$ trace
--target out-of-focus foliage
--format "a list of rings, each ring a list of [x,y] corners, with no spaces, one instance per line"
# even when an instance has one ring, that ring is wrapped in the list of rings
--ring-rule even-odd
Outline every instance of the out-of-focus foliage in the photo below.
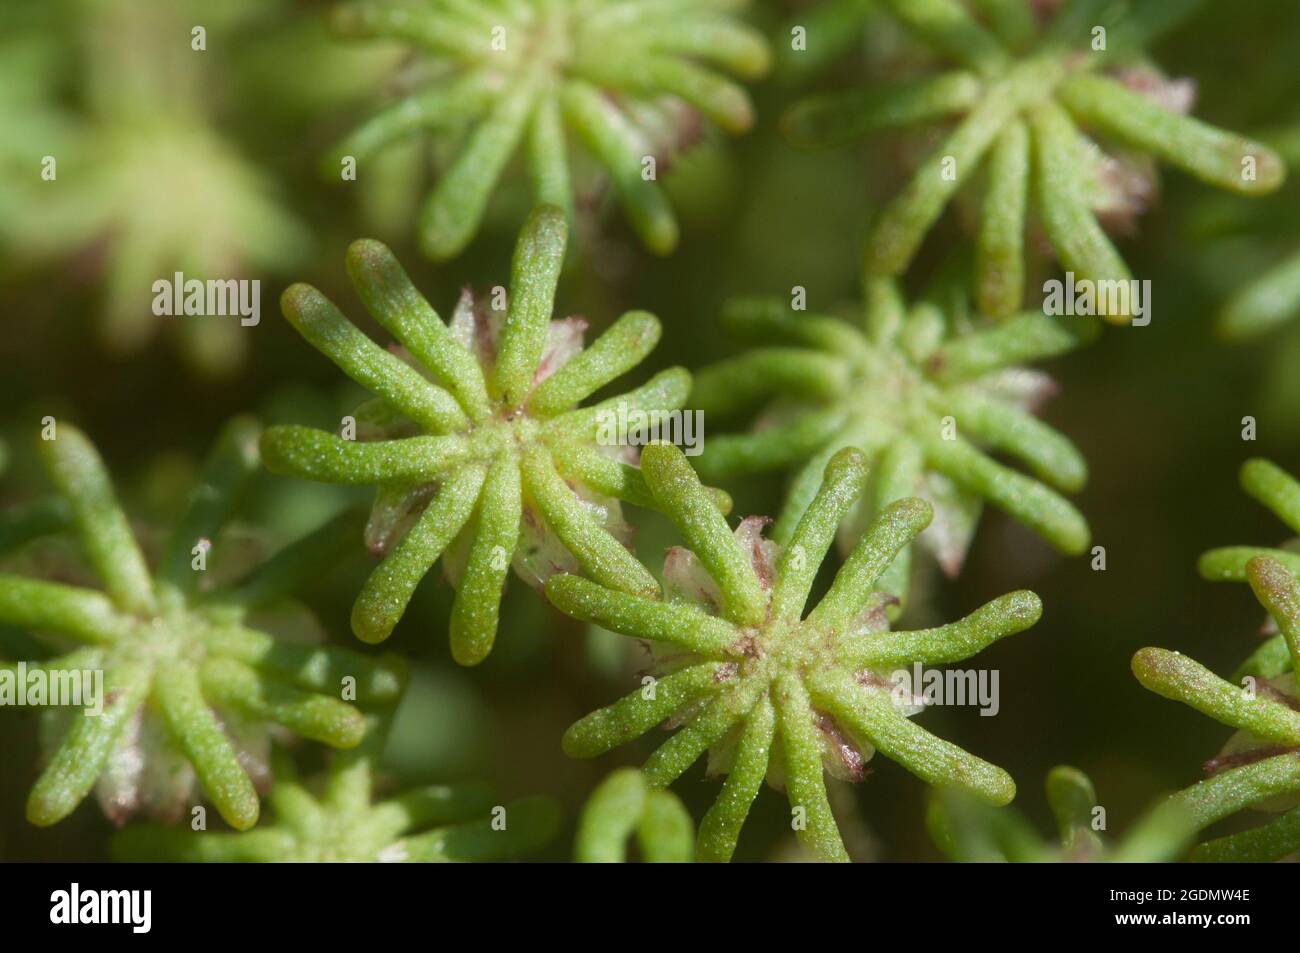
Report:
[[[500,861],[536,852],[552,839],[559,825],[559,811],[553,800],[533,797],[504,806],[495,802],[489,789],[480,784],[427,785],[376,801],[374,797],[378,758],[386,732],[380,719],[372,719],[366,739],[357,748],[335,754],[323,779],[299,780],[291,761],[281,752],[275,760],[275,780],[268,797],[275,818],[248,832],[198,832],[182,828],[141,825],[129,828],[114,838],[113,855],[127,861],[234,862],[380,862],[391,863]]]
[[[913,70],[903,58],[892,61],[888,84],[813,97],[794,105],[783,121],[791,140],[807,145],[835,144],[877,131],[956,119],[956,125],[919,165],[913,179],[880,213],[865,241],[868,273],[895,277],[906,270],[944,209],[963,186],[982,177],[976,244],[975,296],[983,313],[1005,318],[1022,308],[1026,292],[1026,231],[1031,207],[1042,236],[1063,268],[1088,281],[1128,281],[1132,275],[1103,227],[1127,229],[1154,198],[1156,160],[1171,164],[1208,183],[1248,196],[1275,191],[1287,174],[1281,156],[1266,146],[1187,117],[1193,88],[1167,77],[1142,55],[1146,47],[1194,13],[1204,0],[1166,0],[1160,3],[1065,0],[1050,3],[1010,0],[964,5],[956,0],[885,0],[879,6],[945,65],[943,72],[913,55]],[[1133,308],[1099,300],[1097,313],[1111,321],[1127,322]],[[843,25],[818,23],[835,38]]]
[[[612,772],[591,794],[580,817],[575,841],[574,860],[587,863],[624,862],[627,858],[627,839],[634,836],[642,860],[647,862],[679,863],[692,861],[695,851],[694,822],[678,798],[669,791],[651,786],[640,771],[629,767]]]
[[[419,133],[432,134],[447,155],[446,168],[421,209],[419,224],[420,247],[435,260],[454,257],[474,238],[499,179],[516,153],[521,153],[536,203],[557,206],[572,220],[578,205],[590,205],[605,187],[612,191],[647,248],[664,255],[674,250],[679,226],[657,181],[659,168],[702,137],[702,118],[731,133],[745,133],[753,124],[753,107],[745,90],[727,76],[754,80],[767,71],[769,56],[763,36],[736,18],[731,0],[519,0],[506,4],[433,0],[350,0],[335,7],[330,22],[342,36],[405,42],[420,53],[399,97],[347,136],[328,156],[325,169],[335,174]],[[581,141],[584,153],[575,156],[569,140]]]
[[[989,806],[957,790],[936,790],[932,797],[928,822],[934,842],[952,859],[960,862],[1063,863],[1121,862],[1132,863],[1159,863],[1177,860],[1185,851],[1193,832],[1189,821],[1176,806],[1160,806],[1138,821],[1122,840],[1110,847],[1100,834],[1107,826],[1107,816],[1087,775],[1071,766],[1057,766],[1048,773],[1044,789],[1057,826],[1057,840],[1045,840],[1016,809]]]
[[[161,319],[152,310],[154,282],[178,272],[200,280],[279,272],[308,258],[312,236],[283,202],[282,190],[223,129],[220,121],[232,106],[217,89],[230,87],[234,54],[256,5],[245,0],[213,6],[188,0],[160,6],[125,0],[56,0],[42,13],[47,29],[37,30],[20,3],[9,15],[19,22],[4,36],[15,55],[4,64],[14,75],[3,96],[0,112],[13,114],[14,128],[6,121],[6,138],[16,193],[5,216],[10,254],[45,262],[90,255],[101,286],[101,333],[108,346],[126,351],[140,348],[157,332]],[[243,359],[248,340],[231,321],[182,324],[183,351],[196,368],[210,374],[226,374]],[[59,103],[60,92],[72,100],[70,106]]]

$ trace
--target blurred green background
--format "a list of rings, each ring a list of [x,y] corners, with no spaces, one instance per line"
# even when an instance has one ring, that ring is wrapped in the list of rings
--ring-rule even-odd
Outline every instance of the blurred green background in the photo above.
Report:
[[[319,155],[403,69],[400,51],[336,44],[319,25],[320,4],[242,0],[7,0],[0,17],[0,429],[13,461],[0,482],[0,506],[36,497],[43,487],[28,450],[42,415],[74,418],[99,445],[135,518],[161,522],[179,507],[184,480],[226,417],[250,410],[266,421],[334,427],[359,394],[279,317],[276,298],[291,280],[315,283],[373,334],[343,272],[346,243],[365,234],[389,243],[435,307],[447,315],[461,286],[504,283],[515,228],[526,210],[526,190],[509,187],[496,199],[483,233],[460,259],[435,268],[417,254],[410,225],[429,163],[418,146],[357,183],[331,183],[318,173]],[[1285,332],[1248,347],[1217,342],[1210,326],[1226,294],[1300,242],[1300,192],[1293,185],[1267,200],[1226,199],[1176,173],[1164,174],[1159,201],[1119,243],[1136,276],[1152,279],[1155,317],[1148,328],[1107,329],[1097,344],[1049,367],[1063,386],[1044,415],[1086,453],[1092,476],[1078,502],[1107,554],[1106,572],[1058,556],[1012,521],[987,511],[961,579],[935,582],[914,620],[953,619],[1006,590],[1031,587],[1044,598],[1044,620],[1030,632],[991,647],[976,664],[1001,670],[1001,714],[936,709],[919,716],[930,730],[1009,770],[1021,787],[1017,805],[1048,829],[1041,779],[1052,764],[1074,763],[1092,774],[1113,831],[1121,831],[1157,794],[1195,781],[1228,732],[1207,719],[1140,689],[1127,661],[1144,644],[1176,648],[1225,673],[1253,648],[1264,615],[1245,587],[1208,584],[1196,576],[1196,556],[1215,544],[1281,542],[1281,525],[1237,489],[1236,469],[1257,454],[1300,473],[1300,335]],[[871,213],[906,180],[885,138],[827,152],[796,152],[776,134],[778,113],[805,87],[776,76],[754,89],[760,126],[737,142],[708,137],[664,175],[683,224],[683,243],[670,259],[652,259],[615,214],[593,215],[560,288],[558,314],[583,313],[596,333],[629,306],[648,309],[664,319],[665,339],[634,382],[669,364],[699,365],[732,352],[715,324],[719,303],[732,294],[807,288],[813,310],[855,299],[860,243]],[[388,751],[388,768],[400,782],[487,778],[507,797],[546,792],[563,801],[570,824],[548,856],[568,857],[574,816],[586,795],[610,768],[642,761],[654,737],[592,763],[566,759],[558,741],[569,722],[627,692],[645,657],[624,639],[585,631],[513,581],[494,654],[477,670],[458,669],[447,653],[448,584],[430,575],[389,645],[415,662],[416,675]],[[1152,51],[1168,75],[1195,79],[1201,119],[1249,132],[1300,121],[1300,3],[1244,0],[1210,6]],[[36,830],[23,821],[23,801],[36,773],[35,719],[30,711],[0,712],[0,859],[102,859],[108,827],[92,800],[56,829]],[[866,783],[835,791],[851,852],[860,859],[937,860],[924,829],[925,787],[886,759],[873,760]],[[152,318],[150,283],[182,267],[194,276],[262,278],[262,323],[231,333],[231,318]],[[351,498],[344,491],[264,476],[243,518],[273,547],[309,530]],[[769,790],[759,796],[737,858],[778,859],[793,852],[785,799]],[[348,610],[369,562],[358,555],[306,596],[338,641],[349,644]],[[908,278],[916,289],[963,238],[957,222],[944,220]],[[738,513],[775,512],[782,482],[769,478],[733,485]],[[673,538],[667,526],[638,512],[637,551],[655,569]],[[700,763],[674,787],[698,819],[717,792]],[[779,26],[798,6],[758,3],[754,18],[780,40]],[[823,79],[827,88],[852,82],[859,65],[849,58]],[[39,156],[58,157],[58,180],[40,181]],[[191,25],[206,26],[207,51],[189,50]],[[22,636],[0,630],[0,655],[20,650]],[[1234,236],[1216,226],[1225,213],[1248,223]],[[1257,418],[1258,440],[1242,441],[1242,417]],[[215,332],[193,323],[227,322]]]

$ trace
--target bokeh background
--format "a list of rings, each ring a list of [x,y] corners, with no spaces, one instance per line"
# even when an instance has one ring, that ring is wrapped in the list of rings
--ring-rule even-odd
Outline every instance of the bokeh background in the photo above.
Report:
[[[433,267],[417,253],[410,224],[434,156],[417,142],[354,183],[332,182],[317,169],[321,152],[402,78],[402,50],[334,42],[321,26],[321,4],[284,0],[6,0],[0,15],[0,429],[11,459],[0,481],[0,506],[39,497],[43,488],[29,449],[42,415],[76,420],[97,442],[140,525],[166,525],[182,504],[185,482],[223,421],[235,413],[333,428],[360,394],[279,317],[276,298],[292,280],[313,282],[373,332],[343,273],[345,245],[363,234],[389,243],[436,308],[447,314],[461,287],[501,284],[528,197],[517,174],[494,203],[482,234],[459,260]],[[1092,475],[1078,502],[1108,555],[1105,572],[1056,555],[1011,520],[987,511],[961,579],[929,579],[912,621],[955,618],[1005,590],[1032,588],[1044,598],[1044,620],[1031,631],[993,646],[976,663],[1001,670],[1001,714],[981,719],[973,709],[931,710],[920,717],[931,730],[1008,769],[1021,787],[1017,806],[1049,830],[1041,783],[1051,765],[1071,762],[1093,775],[1113,833],[1122,830],[1159,794],[1195,781],[1228,732],[1207,719],[1140,689],[1128,660],[1144,644],[1176,648],[1225,673],[1253,648],[1264,616],[1245,587],[1208,584],[1195,574],[1196,556],[1215,544],[1281,542],[1283,527],[1237,488],[1236,471],[1246,457],[1262,454],[1300,473],[1300,334],[1283,331],[1248,347],[1221,343],[1211,327],[1226,294],[1300,243],[1300,191],[1293,185],[1267,200],[1228,199],[1179,174],[1165,171],[1158,202],[1119,243],[1135,274],[1153,281],[1154,321],[1143,329],[1107,329],[1098,343],[1049,367],[1063,385],[1044,416],[1085,451]],[[585,314],[596,333],[629,306],[649,309],[665,321],[664,341],[634,380],[675,363],[695,367],[732,352],[715,319],[728,295],[806,287],[813,309],[855,299],[860,245],[869,216],[906,178],[899,151],[885,138],[825,152],[797,152],[778,136],[776,118],[798,92],[856,81],[867,39],[815,83],[780,73],[754,88],[760,125],[736,142],[709,134],[663,176],[683,223],[681,247],[665,260],[644,253],[619,218],[596,207],[577,229],[581,245],[561,282],[559,312]],[[566,620],[516,581],[508,591],[496,651],[476,670],[457,668],[446,648],[450,587],[431,574],[389,645],[413,660],[416,673],[386,756],[395,783],[484,777],[508,797],[545,792],[564,803],[568,825],[547,856],[566,858],[582,800],[610,768],[642,761],[654,738],[591,763],[566,759],[558,740],[571,721],[627,692],[644,658],[633,644]],[[1212,4],[1151,51],[1168,75],[1196,80],[1198,117],[1233,130],[1267,130],[1300,120],[1300,4],[1284,0]],[[38,766],[33,712],[0,711],[0,858],[103,859],[109,827],[91,801],[53,830],[36,830],[23,821],[23,803]],[[925,787],[891,762],[877,758],[865,783],[833,793],[852,852],[858,859],[937,860],[924,828]],[[262,279],[262,323],[240,330],[230,318],[153,318],[150,285],[178,268],[195,275]],[[268,548],[294,539],[355,498],[342,490],[263,476],[247,504],[242,522]],[[794,852],[784,797],[765,789],[742,836],[738,859],[780,859]],[[370,562],[358,554],[304,596],[339,642],[351,644],[347,611]],[[964,237],[952,215],[932,234],[908,281],[918,291]],[[768,478],[733,484],[738,512],[775,512],[782,481]],[[698,820],[718,790],[699,764],[674,787]],[[639,512],[638,553],[656,569],[672,531]],[[778,40],[799,5],[761,2],[753,17]],[[0,656],[21,654],[25,636],[0,629]],[[40,181],[39,156],[56,155],[58,180]],[[192,25],[206,26],[207,51],[189,49]],[[1257,440],[1241,439],[1245,415],[1257,418]]]

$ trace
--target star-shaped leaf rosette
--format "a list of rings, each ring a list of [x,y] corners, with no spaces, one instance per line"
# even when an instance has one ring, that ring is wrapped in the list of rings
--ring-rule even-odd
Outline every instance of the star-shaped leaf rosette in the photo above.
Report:
[[[993,326],[966,327],[928,302],[906,307],[893,281],[867,279],[865,316],[858,322],[795,310],[779,298],[732,301],[722,317],[727,329],[755,347],[697,373],[690,403],[717,421],[757,411],[750,433],[712,435],[696,465],[704,479],[721,480],[741,474],[795,469],[793,483],[772,535],[778,543],[788,543],[833,454],[848,445],[862,450],[875,466],[872,485],[845,525],[846,541],[853,542],[870,517],[901,497],[922,496],[935,506],[935,525],[917,541],[932,550],[948,575],[959,572],[984,501],[999,507],[1067,555],[1086,550],[1090,532],[1082,515],[1056,490],[1079,491],[1087,477],[1086,461],[1069,440],[1032,414],[1055,387],[1049,376],[1018,365],[1067,352],[1095,333],[1095,327],[1081,320],[1026,313]],[[906,593],[910,562],[905,550],[882,582],[882,589],[901,599]],[[1033,475],[1026,475],[991,458],[990,450],[1021,460]]]
[[[447,326],[417,291],[387,248],[374,241],[356,241],[347,253],[350,276],[368,310],[404,349],[386,351],[355,327],[315,288],[295,284],[282,297],[285,316],[305,338],[378,398],[359,410],[356,441],[305,427],[270,427],[263,439],[263,454],[271,470],[332,483],[378,486],[366,544],[384,557],[361,591],[352,614],[353,630],[365,642],[380,642],[390,635],[419,583],[440,556],[456,591],[450,626],[452,654],[461,664],[477,664],[489,654],[496,634],[500,599],[509,568],[537,588],[553,573],[581,571],[611,588],[653,598],[659,584],[623,544],[629,531],[621,516],[620,500],[643,506],[654,502],[635,463],[634,434],[618,435],[609,420],[647,420],[682,406],[691,382],[685,369],[667,369],[636,390],[582,408],[581,401],[639,363],[659,341],[660,322],[647,312],[628,312],[584,350],[581,318],[550,319],[568,229],[560,210],[542,206],[526,222],[515,252],[505,315],[464,293]]]
[[[934,842],[951,859],[958,862],[1063,863],[1121,862],[1126,863],[1159,863],[1177,861],[1185,852],[1192,832],[1188,821],[1175,804],[1165,803],[1141,817],[1123,839],[1108,845],[1099,832],[1104,829],[1105,815],[1090,778],[1076,767],[1057,766],[1048,773],[1045,785],[1047,799],[1058,828],[1056,841],[1044,839],[1016,809],[993,807],[957,790],[936,791],[926,819]]]
[[[290,760],[279,751],[275,760],[275,779],[267,798],[274,817],[250,832],[199,831],[144,825],[129,827],[118,833],[112,843],[113,856],[124,861],[341,863],[500,861],[535,852],[553,839],[560,822],[559,808],[550,798],[530,797],[505,805],[496,801],[487,787],[479,784],[431,785],[404,791],[384,800],[374,798],[385,727],[371,720],[366,740],[357,748],[335,753],[324,776],[305,781],[298,778]]]
[[[1300,714],[1300,696],[1295,683],[1296,660],[1300,658],[1300,584],[1283,563],[1269,556],[1254,556],[1245,563],[1245,575],[1255,594],[1282,632],[1276,638],[1286,647],[1289,671],[1279,673],[1268,652],[1258,652],[1240,669],[1240,684],[1230,683],[1181,653],[1155,648],[1143,648],[1132,659],[1133,672],[1146,689],[1189,706],[1238,731],[1205,766],[1211,776],[1172,798],[1187,808],[1199,830],[1247,808],[1286,813],[1266,825],[1206,842],[1194,850],[1193,859],[1223,861],[1259,861],[1279,859],[1300,849]]]
[[[1202,0],[1144,3],[1108,0],[1071,0],[1048,4],[1018,0],[969,4],[956,0],[888,0],[882,5],[909,34],[956,68],[922,74],[899,83],[815,97],[795,105],[785,117],[786,134],[798,144],[832,144],[885,129],[955,121],[900,194],[881,211],[866,241],[866,270],[894,277],[905,271],[946,206],[967,186],[979,188],[975,293],[982,312],[997,317],[1012,315],[1024,305],[1026,280],[1026,237],[1031,207],[1056,260],[1079,281],[1127,281],[1131,273],[1103,227],[1102,219],[1125,225],[1150,202],[1155,186],[1155,162],[1165,162],[1207,183],[1244,195],[1261,195],[1276,189],[1286,176],[1283,160],[1266,146],[1186,117],[1194,92],[1189,83],[1171,82],[1140,57],[1142,47],[1186,17]],[[1094,310],[1109,321],[1126,322],[1133,307],[1099,294]],[[1055,11],[1044,25],[1037,14]]]
[[[207,560],[221,555],[220,527],[228,520],[245,480],[256,472],[258,428],[252,421],[237,418],[225,429],[202,473],[186,515],[174,530],[152,574],[119,504],[102,462],[89,440],[70,423],[56,422],[53,438],[38,441],[40,458],[66,508],[88,565],[104,586],[101,590],[15,575],[0,575],[0,622],[27,629],[62,655],[4,666],[11,674],[38,671],[67,684],[81,677],[87,710],[47,707],[43,735],[52,743],[48,762],[30,794],[26,814],[35,825],[52,825],[69,815],[94,788],[106,815],[120,824],[140,811],[173,822],[200,789],[228,823],[241,830],[254,825],[259,815],[258,789],[268,781],[271,733],[281,730],[343,749],[360,743],[364,728],[362,712],[343,698],[375,703],[397,697],[404,677],[400,664],[344,650],[275,638],[258,628],[253,612],[275,606],[299,585],[319,574],[344,551],[342,540],[359,529],[359,520],[348,515],[284,549],[240,580],[208,587]],[[102,673],[102,712],[91,713],[88,693],[96,673]]]
[[[554,204],[572,216],[575,180],[590,168],[603,172],[635,231],[650,250],[665,255],[677,245],[678,229],[672,210],[655,177],[677,142],[698,135],[699,114],[729,133],[744,133],[753,123],[753,108],[745,91],[725,74],[752,80],[767,71],[769,56],[763,36],[734,18],[732,0],[528,0],[503,4],[479,0],[363,0],[337,7],[331,21],[337,32],[354,37],[392,39],[412,44],[422,55],[428,84],[380,112],[338,144],[329,159],[332,175],[345,155],[361,161],[395,141],[426,131],[454,148],[454,157],[422,208],[419,225],[420,247],[435,260],[453,257],[469,243],[478,230],[489,201],[512,156],[522,152],[536,202]],[[570,134],[585,147],[582,155],[571,152]]]
[[[752,803],[765,779],[786,790],[798,839],[811,854],[826,860],[848,860],[827,796],[824,775],[861,780],[865,763],[878,751],[930,784],[962,788],[999,805],[1011,801],[1016,787],[1006,772],[930,734],[908,719],[921,705],[890,673],[918,663],[940,665],[968,658],[996,640],[1031,627],[1041,615],[1041,602],[1031,591],[1014,592],[985,605],[960,622],[930,630],[890,632],[877,582],[899,552],[930,522],[931,505],[913,497],[886,506],[849,555],[823,598],[808,614],[804,611],[817,571],[845,514],[867,486],[867,463],[860,451],[847,448],[830,459],[823,481],[784,547],[762,538],[763,518],[744,519],[733,533],[679,449],[657,443],[643,450],[642,468],[651,491],[690,547],[670,549],[665,564],[666,602],[628,594],[576,576],[558,575],[546,583],[547,596],[564,613],[658,646],[659,676],[618,702],[575,722],[562,741],[571,756],[595,757],[631,741],[661,723],[676,732],[649,757],[642,771],[651,785],[665,788],[707,751],[711,772],[726,775],[722,791],[700,825],[697,856],[706,860],[729,860]]]

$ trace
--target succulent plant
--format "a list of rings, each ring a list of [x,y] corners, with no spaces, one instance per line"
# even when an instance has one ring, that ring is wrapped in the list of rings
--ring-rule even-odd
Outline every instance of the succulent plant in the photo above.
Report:
[[[935,506],[935,524],[922,538],[950,575],[960,570],[983,500],[1003,509],[1064,553],[1079,554],[1089,545],[1089,529],[1082,515],[1052,487],[1069,492],[1082,488],[1088,472],[1083,457],[1068,439],[1032,415],[1033,408],[1054,389],[1050,377],[1016,365],[1069,351],[1093,333],[1089,323],[1028,312],[992,327],[967,328],[924,301],[907,309],[896,286],[887,279],[867,279],[865,316],[857,324],[826,315],[795,311],[779,298],[732,301],[723,315],[724,325],[755,348],[698,372],[690,403],[718,420],[768,401],[750,433],[712,435],[698,464],[702,476],[713,481],[747,473],[799,467],[772,536],[779,543],[788,543],[833,454],[846,446],[859,447],[876,466],[873,485],[845,527],[851,541],[870,517],[898,499],[918,494]],[[901,599],[906,593],[909,562],[905,550],[884,581],[884,590]],[[1024,462],[1034,476],[1027,476],[992,459],[984,450],[1002,451]]]
[[[638,769],[625,768],[614,771],[595,789],[583,809],[575,841],[575,860],[586,863],[611,863],[627,861],[627,838],[635,833],[641,859],[646,862],[690,862],[694,856],[695,831],[692,819],[678,798],[671,792],[652,786]]]
[[[515,251],[505,314],[465,292],[446,326],[412,284],[388,249],[376,241],[356,241],[347,252],[350,277],[371,314],[406,350],[394,354],[365,336],[313,287],[295,284],[283,294],[284,315],[305,338],[378,398],[357,411],[356,441],[304,427],[270,427],[261,441],[270,469],[324,482],[379,486],[365,538],[371,550],[386,554],[359,594],[352,616],[353,631],[366,642],[380,642],[390,635],[418,584],[440,555],[457,591],[450,624],[452,655],[463,664],[477,664],[489,654],[496,634],[500,598],[509,568],[538,588],[554,572],[581,570],[605,586],[652,597],[658,593],[658,582],[625,547],[620,500],[644,506],[653,501],[636,466],[634,447],[615,445],[618,434],[603,434],[605,416],[623,409],[628,417],[680,408],[689,390],[690,376],[680,367],[662,372],[638,389],[583,408],[579,402],[640,362],[660,339],[659,320],[641,310],[626,313],[589,347],[582,348],[583,319],[550,320],[568,230],[560,210],[542,206],[526,222]]]
[[[1225,681],[1187,656],[1157,648],[1144,648],[1133,657],[1132,668],[1139,681],[1149,690],[1193,708],[1237,730],[1217,756],[1205,764],[1211,776],[1173,798],[1185,807],[1199,830],[1248,807],[1269,811],[1285,811],[1280,818],[1262,827],[1209,841],[1195,849],[1194,860],[1274,860],[1300,848],[1300,752],[1300,717],[1294,672],[1296,659],[1300,657],[1300,584],[1283,563],[1268,555],[1249,558],[1244,573],[1256,596],[1280,628],[1290,671],[1279,672],[1267,652],[1258,652],[1242,667],[1241,686]]]
[[[546,583],[547,597],[565,614],[659,646],[659,675],[620,701],[577,721],[564,735],[564,751],[575,757],[595,757],[638,737],[660,722],[678,730],[646,761],[642,772],[651,786],[667,787],[707,751],[712,772],[727,775],[722,791],[700,825],[697,856],[705,860],[728,860],[764,778],[786,790],[798,839],[809,853],[826,860],[848,860],[827,796],[823,773],[860,780],[864,764],[877,750],[930,784],[962,788],[999,805],[1011,801],[1016,787],[1007,773],[914,725],[907,717],[920,709],[911,693],[891,680],[891,671],[916,664],[945,664],[968,658],[996,640],[1031,627],[1042,613],[1038,596],[1023,590],[996,599],[959,622],[931,630],[890,632],[877,582],[899,551],[930,522],[931,505],[917,498],[898,499],[882,510],[839,570],[828,592],[808,614],[804,610],[816,573],[846,512],[866,488],[867,464],[861,451],[843,449],[827,463],[824,479],[784,547],[762,537],[763,518],[744,519],[733,532],[678,448],[656,443],[643,449],[642,468],[652,494],[690,547],[670,549],[665,562],[667,601],[619,591],[573,575],[557,575]]]
[[[337,31],[351,37],[398,39],[420,51],[428,72],[428,84],[381,111],[338,144],[328,160],[335,175],[343,155],[362,161],[390,143],[426,130],[455,144],[456,155],[423,206],[418,226],[421,248],[431,257],[442,260],[457,255],[476,234],[490,198],[512,155],[522,150],[536,201],[554,205],[573,215],[574,189],[568,134],[577,137],[606,177],[636,232],[648,248],[663,255],[674,249],[678,234],[675,218],[646,161],[664,162],[667,145],[691,132],[697,112],[730,133],[745,132],[753,122],[753,110],[745,90],[718,71],[751,80],[767,71],[768,53],[763,37],[733,17],[734,0],[516,0],[504,4],[482,0],[362,0],[337,6],[331,21]]]
[[[1188,823],[1174,804],[1166,803],[1142,817],[1119,843],[1109,847],[1100,836],[1098,822],[1101,817],[1094,786],[1086,774],[1071,766],[1057,766],[1048,773],[1045,784],[1047,800],[1057,823],[1058,841],[1045,841],[1023,816],[1011,808],[994,808],[954,789],[934,792],[927,821],[934,841],[952,860],[963,862],[1054,862],[1083,863],[1095,862],[1160,863],[1178,860],[1186,850],[1191,833]]]
[[[1172,83],[1138,56],[1142,47],[1192,13],[1202,0],[1150,3],[1074,0],[1052,5],[1010,0],[965,5],[959,0],[888,0],[882,5],[912,36],[957,67],[947,72],[929,72],[901,83],[809,98],[791,108],[783,121],[787,134],[798,144],[831,144],[888,128],[956,120],[955,126],[924,161],[904,190],[881,211],[867,239],[865,266],[874,275],[897,276],[907,269],[928,232],[957,192],[984,173],[977,242],[976,299],[983,313],[999,317],[1015,314],[1025,299],[1025,236],[1030,206],[1061,266],[1083,280],[1130,280],[1130,271],[1098,220],[1103,217],[1128,221],[1147,204],[1153,187],[1155,159],[1170,164],[1208,183],[1247,196],[1274,191],[1285,178],[1285,164],[1274,151],[1260,143],[1211,127],[1183,114],[1190,106],[1190,86]],[[1127,321],[1129,311],[1098,299],[1097,313],[1111,321]],[[1054,8],[1052,20],[1040,28],[1037,12]]]
[[[525,798],[505,806],[495,802],[488,787],[478,784],[432,785],[416,788],[376,802],[374,792],[384,729],[372,720],[366,740],[356,748],[335,753],[324,777],[308,784],[297,777],[290,759],[279,751],[268,800],[274,815],[271,821],[245,832],[196,831],[147,825],[130,826],[117,834],[113,842],[113,855],[127,861],[220,862],[463,862],[513,859],[544,847],[556,834],[560,818],[557,804],[544,797]]]
[[[1200,829],[1249,806],[1274,811],[1289,807],[1288,794],[1300,791],[1300,719],[1296,714],[1295,661],[1300,650],[1300,556],[1285,549],[1238,546],[1209,550],[1197,564],[1202,577],[1212,581],[1246,581],[1270,617],[1270,628],[1276,633],[1252,652],[1232,676],[1239,685],[1222,679],[1187,656],[1157,648],[1145,648],[1133,657],[1133,672],[1145,687],[1167,698],[1180,701],[1237,730],[1218,755],[1204,766],[1212,776],[1177,796],[1195,815]],[[1236,860],[1276,859],[1300,847],[1300,814],[1292,817],[1290,812],[1275,822],[1250,831],[1210,841],[1194,850],[1193,859]],[[1300,532],[1300,483],[1270,461],[1256,458],[1244,463],[1240,476],[1243,489],[1281,518],[1292,531]]]
[[[105,813],[118,824],[140,811],[174,821],[200,787],[228,824],[242,830],[255,824],[259,813],[258,788],[267,781],[270,735],[275,726],[340,748],[361,742],[364,716],[345,696],[364,702],[391,699],[400,691],[402,674],[396,662],[334,648],[279,640],[256,627],[255,610],[271,606],[339,557],[342,538],[359,529],[359,520],[346,516],[285,549],[238,581],[206,586],[208,552],[220,556],[219,528],[229,519],[242,485],[257,468],[257,425],[237,418],[223,432],[193,493],[186,516],[177,525],[152,574],[119,505],[105,467],[89,440],[71,424],[57,421],[52,438],[39,441],[40,459],[65,506],[88,564],[104,585],[101,590],[15,575],[0,575],[0,622],[29,630],[58,653],[51,658],[3,666],[15,676],[20,666],[49,673],[103,672],[103,713],[83,715],[69,708],[46,708],[46,736],[57,743],[28,800],[27,816],[35,825],[51,825],[68,816],[94,788]]]

